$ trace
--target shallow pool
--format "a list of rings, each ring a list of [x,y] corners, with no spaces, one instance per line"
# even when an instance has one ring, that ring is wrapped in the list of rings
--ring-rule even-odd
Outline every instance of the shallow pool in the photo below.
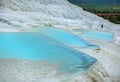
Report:
[[[114,35],[113,33],[109,32],[102,31],[98,31],[84,30],[79,30],[79,31],[78,35],[83,38],[87,38],[100,40],[107,41],[113,41]]]
[[[90,44],[90,43],[80,37],[77,36],[65,30],[60,29],[52,27],[44,27],[40,26],[42,27],[37,27],[31,30],[37,32],[38,32],[51,38],[59,42],[69,46],[76,47],[85,48],[89,48],[93,49],[100,48],[96,45]]]
[[[86,54],[69,47],[62,44],[56,41],[55,40],[45,36],[39,33],[0,33],[0,58],[5,58],[20,59],[37,60],[42,60],[57,63],[59,63],[61,67],[67,69],[72,70],[77,69],[88,68],[92,65],[97,61],[96,59]]]

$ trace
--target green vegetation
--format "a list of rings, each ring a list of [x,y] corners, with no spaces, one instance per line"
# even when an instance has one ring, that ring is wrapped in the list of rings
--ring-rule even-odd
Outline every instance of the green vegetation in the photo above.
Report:
[[[120,16],[118,16],[112,17],[112,16],[108,18],[110,21],[115,23],[120,24]]]
[[[112,6],[108,5],[86,5],[82,4],[84,5],[75,4],[81,7],[85,10],[90,12],[93,13],[98,14],[96,15],[101,14],[105,16],[101,16],[104,18],[114,23],[120,24],[120,5],[110,5]],[[110,15],[111,14],[113,15]]]
[[[97,13],[95,14],[100,13],[115,13],[113,14],[117,13],[120,13],[120,6],[101,6],[103,7],[99,6],[82,6],[83,8],[84,9],[93,13]]]

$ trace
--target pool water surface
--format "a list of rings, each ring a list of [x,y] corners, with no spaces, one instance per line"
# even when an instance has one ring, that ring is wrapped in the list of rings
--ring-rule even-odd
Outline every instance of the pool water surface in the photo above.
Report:
[[[95,49],[100,48],[96,45],[94,45],[83,39],[82,38],[75,35],[65,30],[60,29],[52,27],[48,27],[40,26],[41,27],[37,27],[31,30],[37,32],[38,32],[44,35],[54,39],[55,40],[64,44],[68,46],[77,47],[82,48],[86,48]]]
[[[43,35],[44,34],[36,33],[30,33],[32,32],[22,33],[17,32],[15,33],[0,33],[0,58],[4,59],[8,58],[15,59],[20,59],[37,60],[46,61],[54,63],[58,63],[66,69],[67,68],[73,70],[73,69],[86,68],[84,67],[88,68],[94,64],[97,60],[94,58],[86,54],[76,50],[72,48],[60,43],[56,41],[55,40]]]
[[[102,31],[98,31],[86,30],[78,30],[77,33],[78,31],[78,36],[84,38],[95,39],[105,41],[113,41],[114,35],[114,33]]]

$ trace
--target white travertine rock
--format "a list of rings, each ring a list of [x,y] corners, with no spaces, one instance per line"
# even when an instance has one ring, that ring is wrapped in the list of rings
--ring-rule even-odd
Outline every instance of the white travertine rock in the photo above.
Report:
[[[34,28],[37,26],[47,26],[56,27],[69,30],[70,31],[74,30],[75,29],[82,29],[101,30],[114,32],[115,36],[115,43],[120,44],[120,25],[114,24],[106,20],[91,13],[85,11],[81,8],[70,3],[66,0],[0,0],[0,32],[24,32],[28,30],[29,29]],[[85,53],[92,54],[93,57],[97,58],[99,63],[93,67],[92,71],[91,71],[84,75],[83,76],[73,77],[71,78],[76,78],[71,80],[69,77],[67,80],[64,81],[65,82],[91,82],[120,82],[120,76],[118,73],[120,65],[118,60],[120,60],[119,54],[119,45],[114,44],[114,43],[108,42],[108,44],[103,42],[102,44],[101,43],[97,43],[97,41],[93,41],[94,44],[98,44],[99,46],[102,45],[101,49],[101,50],[105,49],[104,48],[108,50],[104,52],[102,51],[100,51],[100,54],[96,54],[95,51],[91,51],[83,50]],[[4,75],[1,77],[8,77],[4,82],[31,82],[29,81],[34,82],[63,82],[64,79],[60,80],[61,78],[57,77],[57,80],[56,78],[53,73],[48,73],[53,75],[50,77],[53,78],[54,75],[54,79],[45,78],[48,80],[42,80],[37,75],[32,77],[28,72],[22,71],[25,75],[23,75],[19,73],[19,69],[13,72],[9,69],[15,69],[13,68],[8,69],[10,68],[9,67],[11,65],[5,64],[9,66],[8,67],[8,68],[4,70],[0,70],[0,75],[2,74]],[[33,73],[33,74],[37,74],[37,72],[32,72],[36,70],[32,70],[28,68],[30,70],[24,69]],[[103,29],[101,29],[101,25],[103,24]],[[12,76],[8,75],[11,74],[14,73],[13,76],[11,75]],[[13,80],[9,77],[11,77],[15,80]],[[3,73],[5,72],[8,73],[8,74]],[[104,44],[107,44],[105,47]],[[66,77],[68,76],[64,77],[63,78],[68,78]],[[37,69],[37,71],[41,71],[39,70]],[[15,73],[16,75],[15,77],[14,75]],[[13,78],[17,78],[16,80]],[[2,60],[0,59],[1,60],[0,62],[2,62]],[[12,63],[13,65],[15,64],[13,63]],[[0,80],[0,82],[1,82],[1,78]],[[107,49],[106,47],[107,45]],[[2,69],[1,67],[0,65],[0,67]]]

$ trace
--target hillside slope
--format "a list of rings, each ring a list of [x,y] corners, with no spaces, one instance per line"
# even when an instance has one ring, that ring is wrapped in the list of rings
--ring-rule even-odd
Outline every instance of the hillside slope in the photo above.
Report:
[[[101,29],[101,24],[103,24],[105,28],[103,28],[112,31],[114,31],[116,34],[116,31],[120,31],[120,25],[116,25],[102,18],[90,13],[85,11],[81,8],[74,5],[73,5],[66,0],[59,0],[61,1],[55,0],[25,0],[27,1],[21,0],[0,0],[0,31],[11,31],[24,29],[31,28],[35,26],[43,25],[48,26],[59,27],[69,29]],[[117,35],[119,35],[118,33]]]
[[[72,32],[75,30],[80,29],[99,30],[106,31],[110,31],[115,33],[115,41],[116,43],[120,43],[120,25],[114,24],[106,20],[91,13],[85,11],[81,8],[70,3],[66,0],[0,0],[0,32],[26,32],[30,29],[34,28],[38,26],[46,26],[57,27],[63,29],[65,29]],[[95,67],[93,67],[93,70],[83,76],[73,77],[64,77],[61,79],[67,78],[68,82],[115,82],[119,82],[120,80],[119,70],[120,64],[119,66],[120,58],[119,53],[115,54],[113,53],[108,53],[110,52],[105,49],[111,50],[109,51],[114,52],[111,45],[112,44],[118,49],[118,53],[119,52],[119,48],[118,45],[114,44],[114,43],[108,42],[107,48],[105,47],[104,46],[105,50],[100,50],[100,53],[96,53],[96,51],[92,51],[82,50],[86,53],[92,54],[92,56],[95,56],[98,60],[98,64],[95,65]],[[44,80],[40,81],[39,75],[36,70],[32,70],[31,68],[26,68],[24,69],[24,66],[27,64],[23,62],[25,61],[17,61],[23,64],[21,67],[18,63],[17,65],[18,67],[23,68],[23,71],[21,68],[20,71],[22,71],[24,75],[23,76],[20,72],[19,74],[19,68],[14,68],[15,65],[17,60],[14,60],[9,63],[5,64],[5,68],[7,68],[11,67],[11,64],[13,67],[11,69],[2,71],[0,72],[5,76],[9,74],[13,74],[13,77],[12,75],[8,78],[17,78],[24,82],[34,82],[31,80],[35,80],[37,82],[44,82],[42,81]],[[49,79],[51,74],[52,77],[56,77],[54,75],[55,71],[54,73],[49,73],[49,75],[46,75]],[[97,41],[95,43],[102,46],[105,44],[96,43]],[[10,60],[1,60],[1,62],[5,62]],[[32,62],[27,62],[29,66]],[[29,70],[30,74],[25,70]],[[101,28],[101,26],[102,25],[105,27]],[[114,60],[111,56],[115,57]],[[53,81],[56,82],[60,82],[60,80],[58,81]],[[48,82],[54,82],[52,81],[45,81]],[[104,60],[102,58],[108,58]],[[34,63],[34,61],[32,65],[36,65]],[[4,65],[2,64],[4,63],[0,63],[0,65]],[[8,74],[7,74],[3,72],[8,72]],[[115,74],[112,76],[113,72]],[[2,66],[0,69],[3,69]],[[53,71],[49,71],[47,72],[51,72]],[[34,75],[32,78],[32,74]],[[66,80],[63,82],[67,82]],[[43,74],[40,70],[39,71]],[[25,81],[21,80],[24,79]],[[71,78],[73,79],[71,80],[70,78]],[[109,45],[109,49],[108,47]],[[110,58],[109,56],[110,54]]]

